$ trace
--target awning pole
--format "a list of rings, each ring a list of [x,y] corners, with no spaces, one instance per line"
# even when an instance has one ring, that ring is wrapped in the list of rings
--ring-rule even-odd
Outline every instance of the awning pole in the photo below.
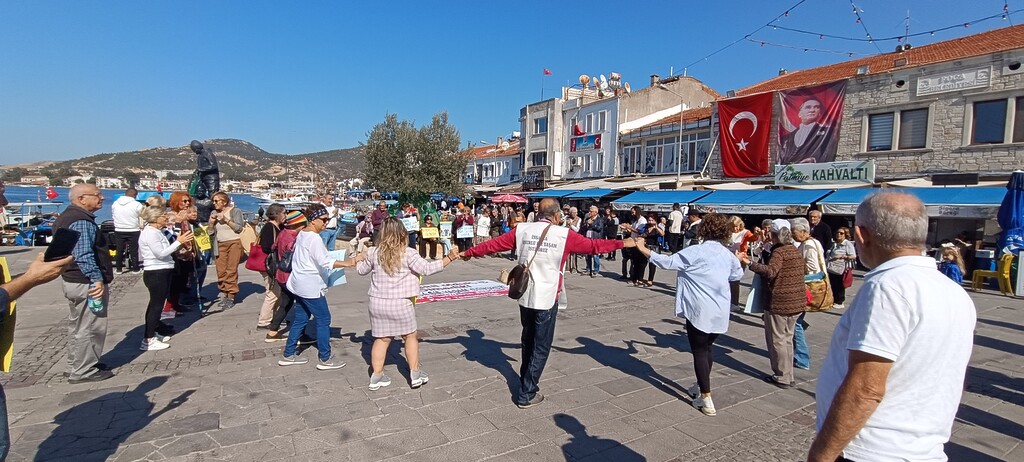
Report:
[[[700,178],[705,178],[705,172],[707,169],[711,158],[719,137],[716,137],[713,141],[712,145],[709,151],[708,156],[702,169],[700,173]]]

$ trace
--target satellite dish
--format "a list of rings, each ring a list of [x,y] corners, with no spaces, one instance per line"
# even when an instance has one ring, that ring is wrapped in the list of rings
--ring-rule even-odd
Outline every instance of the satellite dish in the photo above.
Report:
[[[591,80],[590,76],[586,75],[587,74],[583,74],[579,76],[579,81],[582,86],[585,87],[588,85]]]
[[[600,78],[599,76],[600,81],[600,85],[605,88],[607,88],[607,80],[604,74],[600,74]]]
[[[613,81],[617,81],[621,80],[621,75],[617,72],[611,72],[609,76],[609,80]]]
[[[598,77],[594,76],[591,81],[596,89],[597,85],[598,87],[599,81],[600,81]]]
[[[502,150],[506,150],[508,149],[510,145],[507,141],[503,141],[500,146]]]
[[[627,81],[623,86],[624,89],[627,94],[631,93],[631,88],[629,83]]]

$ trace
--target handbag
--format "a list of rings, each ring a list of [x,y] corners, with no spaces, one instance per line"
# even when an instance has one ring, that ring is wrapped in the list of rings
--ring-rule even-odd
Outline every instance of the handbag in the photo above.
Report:
[[[819,280],[805,281],[806,287],[809,297],[806,307],[809,312],[827,311],[831,309],[834,301],[828,277],[823,277]],[[825,263],[819,247],[817,252],[820,268],[825,269]],[[815,240],[815,246],[818,245]],[[823,272],[821,276],[825,276]]]
[[[851,288],[853,281],[853,272],[851,267],[847,267],[842,274],[842,283],[844,288]]]
[[[531,278],[529,270],[551,226],[550,224],[542,231],[535,248],[534,253],[530,260],[526,265],[518,264],[511,269],[505,277],[506,282],[509,286],[509,290],[508,294],[509,298],[518,300],[525,294],[529,286]]]
[[[253,271],[262,272],[269,272],[268,261],[269,256],[263,251],[259,242],[255,242],[250,245],[247,259],[245,263],[245,268]],[[275,229],[274,234],[275,243],[277,238],[277,232]]]

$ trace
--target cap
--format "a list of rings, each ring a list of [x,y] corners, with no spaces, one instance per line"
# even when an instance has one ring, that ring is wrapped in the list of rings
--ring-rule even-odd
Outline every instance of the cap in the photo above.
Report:
[[[772,220],[772,231],[777,232],[784,228],[790,228],[790,224],[788,220],[780,219]]]
[[[285,219],[285,225],[289,227],[304,224],[307,222],[306,217],[299,211],[291,211],[286,214]]]

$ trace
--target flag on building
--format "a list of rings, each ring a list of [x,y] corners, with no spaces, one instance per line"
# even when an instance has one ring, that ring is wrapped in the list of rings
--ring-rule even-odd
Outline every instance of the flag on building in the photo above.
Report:
[[[772,112],[773,96],[771,92],[747,97],[728,99],[719,102],[720,148],[724,175],[727,177],[746,178],[769,174],[769,140]]]
[[[813,162],[818,163],[831,162],[835,160],[842,117],[846,80],[831,83],[778,92],[780,104],[782,110],[778,134],[778,147],[775,151],[776,165]]]
[[[543,75],[553,75],[552,71],[546,68],[544,68],[543,71]]]

